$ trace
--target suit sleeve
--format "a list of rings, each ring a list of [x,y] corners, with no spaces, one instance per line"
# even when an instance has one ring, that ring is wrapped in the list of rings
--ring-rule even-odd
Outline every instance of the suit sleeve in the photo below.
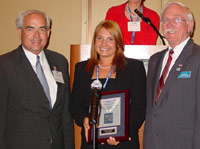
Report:
[[[200,147],[200,140],[199,142],[200,134],[200,67],[199,69],[197,79],[196,83],[197,81],[196,95],[197,93],[196,102],[196,106],[195,108],[196,112],[195,119],[194,134],[193,145],[192,149],[199,149]]]
[[[75,68],[74,79],[73,87],[72,92],[72,100],[71,105],[70,107],[74,118],[77,125],[83,127],[83,119],[88,116],[88,111],[89,105],[88,105],[89,103],[85,102],[88,100],[85,98],[89,98],[88,94],[86,93],[87,91],[86,84],[84,84],[88,81],[83,79],[86,79],[83,77],[84,67],[83,69],[81,65],[80,67],[80,63],[78,64],[77,64]]]
[[[71,113],[69,109],[69,105],[71,98],[70,91],[69,80],[68,65],[67,60],[65,63],[67,64],[66,67],[64,75],[65,77],[66,90],[65,91],[65,100],[64,104],[63,119],[63,125],[64,139],[65,149],[74,149],[74,129],[72,117]]]
[[[138,63],[133,64],[132,67],[132,75],[133,73],[132,80],[132,86],[130,92],[130,99],[131,99],[129,112],[130,114],[130,127],[130,135],[133,137],[135,137],[131,135],[134,135],[135,132],[138,132],[138,130],[141,126],[143,123],[145,118],[146,100],[146,74],[143,63],[139,61],[138,62]]]
[[[0,66],[0,71],[1,69],[0,74],[0,149],[6,149],[5,135],[6,131],[6,118],[7,108],[8,92],[8,87],[4,73],[4,71],[1,67],[1,64]]]

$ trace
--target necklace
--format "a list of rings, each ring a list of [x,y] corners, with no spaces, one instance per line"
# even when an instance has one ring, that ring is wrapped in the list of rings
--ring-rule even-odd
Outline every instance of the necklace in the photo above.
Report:
[[[103,66],[100,64],[97,65],[102,69],[107,69],[111,67],[111,65],[107,66]]]
[[[114,65],[113,65],[111,70],[110,71],[109,75],[107,77],[105,82],[103,86],[103,90],[105,88],[110,77],[111,76],[114,69]],[[97,65],[96,70],[96,80],[99,80],[99,65]]]

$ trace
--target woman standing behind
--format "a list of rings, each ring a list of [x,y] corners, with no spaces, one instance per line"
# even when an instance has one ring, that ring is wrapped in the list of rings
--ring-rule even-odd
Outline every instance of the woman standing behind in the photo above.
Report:
[[[128,89],[130,94],[129,101],[129,141],[123,141],[119,142],[115,141],[115,138],[109,138],[105,144],[98,144],[98,149],[105,148],[126,148],[139,149],[138,129],[140,128],[144,120],[145,116],[146,92],[146,76],[144,67],[142,62],[137,60],[125,58],[123,51],[124,51],[124,46],[122,37],[120,29],[117,23],[113,21],[103,21],[96,27],[91,48],[91,58],[86,61],[80,62],[76,64],[74,81],[72,93],[72,97],[71,110],[75,120],[76,124],[82,127],[82,143],[81,148],[85,149],[92,148],[92,145],[87,143],[87,132],[89,128],[89,121],[88,117],[89,105],[89,100],[91,92],[91,83],[98,78],[101,83],[103,87],[102,92],[109,91],[114,91],[119,90]]]
[[[143,5],[144,0],[129,0],[126,2],[118,6],[111,7],[108,11],[105,19],[108,20],[112,20],[118,23],[121,29],[123,37],[124,43],[124,44],[129,45],[133,44],[136,45],[155,45],[156,43],[157,38],[157,34],[150,25],[144,22],[133,10],[137,9],[146,17],[150,18],[150,19],[157,29],[158,31],[159,29],[159,18],[158,14],[154,11],[148,8]],[[136,31],[139,27],[141,31]],[[133,24],[129,22],[138,22]]]

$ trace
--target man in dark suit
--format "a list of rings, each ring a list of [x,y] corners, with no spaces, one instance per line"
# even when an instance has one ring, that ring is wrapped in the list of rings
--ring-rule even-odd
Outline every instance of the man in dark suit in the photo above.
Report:
[[[50,18],[42,12],[37,10],[29,10],[20,13],[16,19],[17,31],[22,43],[18,48],[6,54],[0,56],[0,149],[74,149],[74,135],[72,118],[68,108],[70,97],[68,66],[67,60],[62,55],[44,48],[47,44],[50,32]],[[43,77],[42,81],[40,79],[41,75]],[[45,86],[42,82],[46,82]]]
[[[162,11],[161,22],[162,31],[169,44],[168,48],[152,56],[149,61],[147,81],[147,100],[146,121],[144,131],[144,149],[200,149],[200,73],[200,46],[196,45],[191,38],[194,27],[194,19],[192,13],[186,6],[181,3],[175,2],[170,2],[165,5]]]

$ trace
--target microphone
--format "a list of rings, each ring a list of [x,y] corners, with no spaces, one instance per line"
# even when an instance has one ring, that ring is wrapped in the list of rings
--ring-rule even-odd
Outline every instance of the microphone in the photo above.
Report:
[[[141,19],[145,21],[143,22],[145,22],[151,26],[152,28],[153,26],[153,28],[159,36],[161,38],[163,45],[167,45],[166,44],[163,38],[165,37],[163,36],[162,36],[156,28],[148,17],[144,17],[144,15],[137,9],[135,9],[134,12],[141,18],[143,18]]]
[[[92,91],[90,98],[90,124],[91,124],[95,125],[97,122],[98,111],[100,98],[101,98],[101,91],[102,85],[100,81],[98,80],[94,80],[91,85],[91,91],[92,89],[91,93]]]
[[[143,20],[148,24],[150,24],[151,21],[150,20],[148,17],[144,17],[144,15],[137,9],[135,9],[134,11],[141,19],[142,17],[142,21]]]

